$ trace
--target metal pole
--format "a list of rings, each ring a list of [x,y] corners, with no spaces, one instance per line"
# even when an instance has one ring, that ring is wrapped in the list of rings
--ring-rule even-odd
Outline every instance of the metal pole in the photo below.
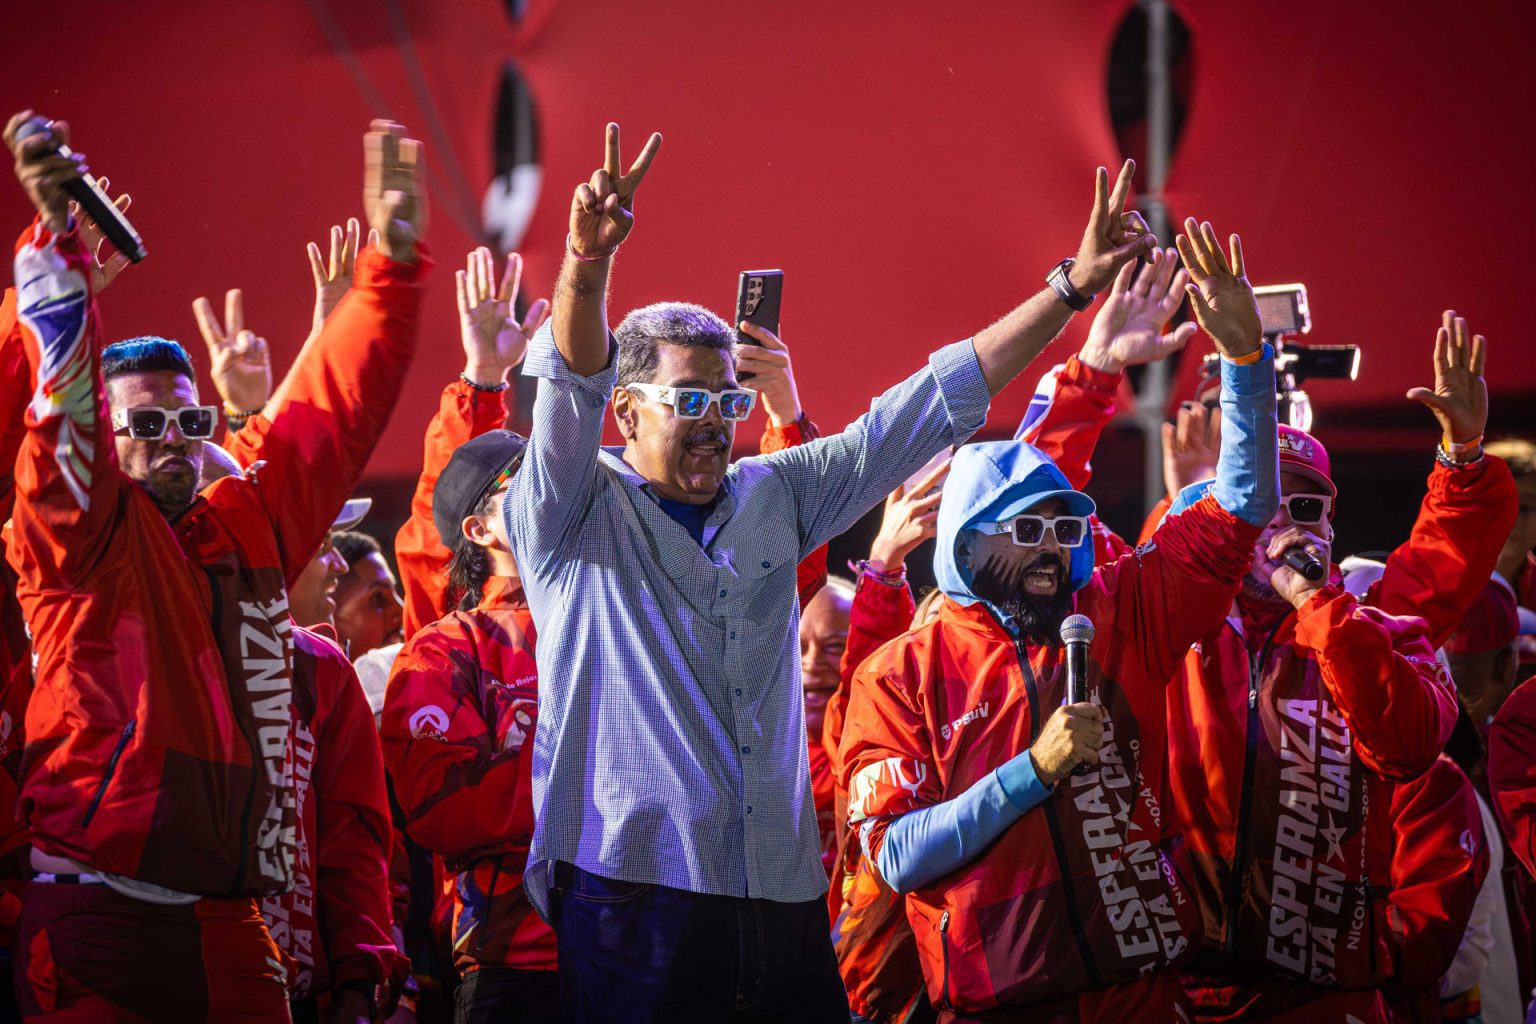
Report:
[[[1170,246],[1173,236],[1164,192],[1172,146],[1172,116],[1168,27],[1169,9],[1167,0],[1138,0],[1148,22],[1146,63],[1147,119],[1146,191],[1141,204],[1146,212],[1149,226],[1162,245]],[[1148,512],[1163,495],[1161,426],[1171,391],[1169,366],[1164,359],[1147,366],[1143,375],[1134,418],[1145,439],[1144,484],[1144,506]]]

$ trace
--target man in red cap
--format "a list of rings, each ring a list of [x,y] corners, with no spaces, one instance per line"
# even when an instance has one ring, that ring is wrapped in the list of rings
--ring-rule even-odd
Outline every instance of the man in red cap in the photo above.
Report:
[[[1289,427],[1280,427],[1281,507],[1256,544],[1254,562],[1225,624],[1193,646],[1168,696],[1170,789],[1193,864],[1206,937],[1185,978],[1199,1020],[1388,1020],[1378,989],[1391,972],[1386,899],[1393,846],[1392,783],[1417,778],[1435,762],[1457,717],[1454,692],[1434,653],[1486,581],[1515,517],[1515,490],[1507,466],[1480,449],[1487,412],[1484,339],[1470,335],[1464,319],[1447,310],[1434,347],[1435,387],[1409,393],[1432,410],[1443,432],[1428,490],[1409,541],[1392,554],[1382,577],[1359,599],[1347,593],[1329,555],[1336,493],[1326,451],[1314,436]],[[1064,452],[1059,463],[1075,487],[1085,486],[1093,439],[1081,419],[1052,425],[1052,410],[1083,407],[1060,393],[1030,435],[1048,453]],[[1119,375],[1080,371],[1059,376],[1057,387],[1112,394]],[[1324,571],[1312,581],[1283,560],[1293,550],[1304,552]],[[1171,505],[1173,514],[1191,502],[1185,493]]]

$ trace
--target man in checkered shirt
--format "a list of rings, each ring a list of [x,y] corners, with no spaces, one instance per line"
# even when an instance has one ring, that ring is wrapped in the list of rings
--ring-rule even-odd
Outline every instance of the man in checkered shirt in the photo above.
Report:
[[[937,349],[914,375],[875,399],[869,412],[836,436],[729,464],[735,424],[750,411],[754,395],[739,388],[731,327],[698,305],[666,303],[635,310],[610,334],[605,303],[612,257],[633,228],[632,200],[662,141],[654,134],[627,173],[619,165],[619,126],[609,124],[604,164],[574,194],[552,320],[533,341],[523,372],[540,378],[531,443],[504,499],[503,520],[535,620],[541,703],[534,750],[533,795],[537,823],[526,876],[530,899],[557,929],[563,1018],[573,1021],[741,1020],[846,1023],[849,1013],[830,942],[818,833],[810,791],[798,661],[796,563],[845,530],[941,448],[962,443],[983,423],[989,402],[1125,264],[1156,245],[1139,214],[1123,210],[1133,166],[1128,162],[1114,187],[1101,167],[1091,216],[1075,260],[1063,263],[1055,281],[974,338]],[[602,450],[600,438],[609,401],[626,444]]]

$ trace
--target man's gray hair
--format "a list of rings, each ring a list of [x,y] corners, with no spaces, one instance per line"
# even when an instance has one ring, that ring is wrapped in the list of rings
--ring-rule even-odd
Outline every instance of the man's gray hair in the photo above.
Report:
[[[731,326],[713,312],[696,304],[680,302],[661,302],[630,311],[615,331],[618,344],[617,386],[622,388],[632,383],[652,383],[659,364],[658,343],[664,343],[687,347],[709,347],[731,354],[736,338]]]

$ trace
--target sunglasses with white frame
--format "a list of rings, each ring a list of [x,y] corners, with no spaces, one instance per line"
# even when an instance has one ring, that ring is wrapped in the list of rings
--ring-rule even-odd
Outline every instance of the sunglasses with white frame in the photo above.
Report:
[[[705,415],[711,402],[718,403],[722,419],[729,421],[743,421],[751,414],[758,392],[750,389],[728,389],[713,393],[705,388],[676,387],[645,383],[631,383],[625,387],[639,392],[650,400],[671,405],[676,416],[683,419],[700,419]]]
[[[189,439],[208,439],[212,437],[219,420],[219,410],[216,406],[190,405],[175,409],[155,406],[140,406],[112,409],[111,420],[115,434],[125,433],[136,440],[159,440],[164,437],[173,418],[183,437]]]
[[[1281,503],[1287,510],[1291,522],[1300,525],[1316,525],[1326,521],[1331,512],[1333,499],[1331,495],[1321,494],[1296,493],[1281,497]]]
[[[1053,532],[1059,546],[1070,547],[1080,544],[1087,535],[1090,521],[1084,516],[1063,516],[1049,517],[1036,514],[1024,513],[1000,522],[976,524],[973,528],[981,533],[990,535],[1011,534],[1015,545],[1028,547],[1037,546],[1043,542],[1047,528]]]

